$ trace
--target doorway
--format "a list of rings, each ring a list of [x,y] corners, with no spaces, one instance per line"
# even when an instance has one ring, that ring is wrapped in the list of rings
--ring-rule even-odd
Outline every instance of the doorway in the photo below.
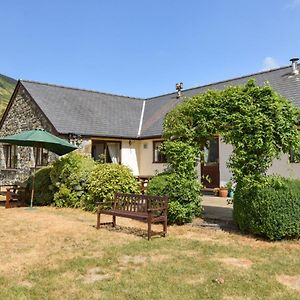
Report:
[[[208,147],[204,147],[204,158],[201,164],[201,181],[205,189],[206,188],[215,188],[219,187],[220,183],[219,161],[219,137],[215,137],[208,142]]]

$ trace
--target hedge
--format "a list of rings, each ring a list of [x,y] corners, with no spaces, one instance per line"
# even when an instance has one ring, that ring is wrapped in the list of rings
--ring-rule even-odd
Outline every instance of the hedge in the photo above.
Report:
[[[254,184],[248,185],[238,184],[234,197],[234,207],[233,216],[236,223],[241,230],[265,237],[271,240],[279,240],[285,238],[299,238],[300,234],[300,180],[285,179],[281,177],[272,177],[270,176],[266,182],[262,184]]]
[[[104,202],[106,206],[110,206],[114,196],[115,192],[128,193],[140,193],[139,183],[138,182],[133,175],[131,170],[126,166],[118,164],[112,163],[108,163],[104,164],[98,163],[97,165],[91,173],[89,178],[88,189],[88,197],[84,201],[84,208],[88,210],[94,210],[96,206],[96,202]]]

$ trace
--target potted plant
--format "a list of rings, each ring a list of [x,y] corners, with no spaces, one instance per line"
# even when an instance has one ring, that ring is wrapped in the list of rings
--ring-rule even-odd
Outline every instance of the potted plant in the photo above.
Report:
[[[234,193],[235,188],[233,182],[231,181],[229,181],[226,185],[228,189],[228,195],[231,199],[232,197],[233,199]]]
[[[219,197],[227,197],[228,195],[228,189],[226,185],[225,186],[221,186],[219,190]]]

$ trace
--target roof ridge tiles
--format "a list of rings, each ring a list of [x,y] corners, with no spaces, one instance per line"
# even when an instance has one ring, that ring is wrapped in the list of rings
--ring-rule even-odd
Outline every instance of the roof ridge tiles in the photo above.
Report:
[[[32,80],[28,80],[20,79],[21,82],[25,82],[30,83],[43,85],[53,87],[55,87],[67,89],[80,91],[87,92],[95,93],[104,95],[115,96],[129,99],[141,101],[146,100],[143,98],[134,97],[128,96],[115,94],[106,92],[102,92],[94,90],[79,88],[67,86],[55,84],[53,84],[42,82]]]
[[[182,93],[186,91],[190,91],[196,89],[212,86],[236,80],[243,79],[249,77],[272,72],[287,68],[290,68],[289,64],[288,66],[285,66],[272,69],[264,71],[254,72],[256,73],[249,73],[251,74],[241,76],[219,81],[207,84],[201,85],[194,87],[182,90]],[[160,97],[170,95],[178,93],[176,92],[169,92],[171,93],[162,94],[157,96],[146,98],[146,100],[150,100],[155,99]]]

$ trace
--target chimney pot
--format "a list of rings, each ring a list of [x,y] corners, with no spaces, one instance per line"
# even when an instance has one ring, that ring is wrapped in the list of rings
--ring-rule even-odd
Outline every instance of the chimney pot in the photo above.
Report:
[[[294,57],[296,58],[291,58],[290,60],[292,63],[292,73],[293,75],[297,75],[299,74],[298,65],[299,58]]]
[[[183,84],[181,81],[180,83],[176,83],[177,97],[178,98],[182,97],[181,96],[181,91],[183,88]]]

